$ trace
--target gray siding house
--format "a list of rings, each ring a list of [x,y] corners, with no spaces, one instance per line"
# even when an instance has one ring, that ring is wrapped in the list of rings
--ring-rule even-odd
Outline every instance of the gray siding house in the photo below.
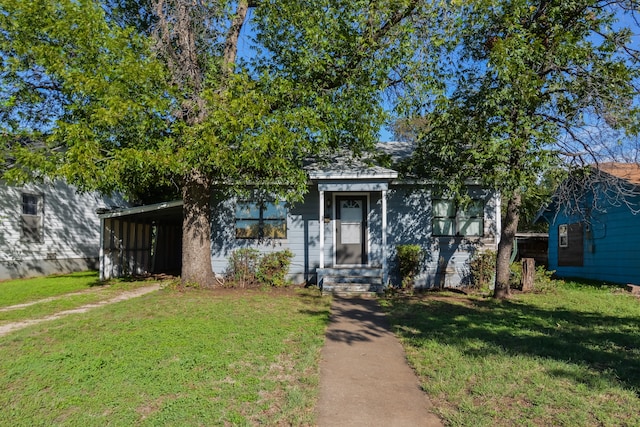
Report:
[[[0,280],[85,270],[98,268],[100,232],[100,222],[95,212],[99,209],[107,209],[123,204],[122,200],[101,196],[95,193],[79,193],[72,187],[62,182],[58,181],[54,183],[33,184],[17,187],[0,184]]]
[[[338,158],[327,164],[312,163],[307,167],[308,191],[302,203],[288,205],[269,198],[259,197],[241,200],[228,198],[219,193],[212,194],[212,269],[218,274],[223,274],[227,268],[229,258],[234,251],[243,248],[254,248],[265,253],[289,249],[294,255],[290,271],[291,279],[298,283],[316,283],[325,291],[342,291],[365,292],[380,291],[388,284],[400,284],[396,259],[396,246],[403,244],[418,244],[423,248],[424,258],[415,285],[422,288],[443,286],[458,287],[470,281],[469,260],[477,250],[496,250],[500,228],[500,196],[471,182],[467,188],[473,202],[463,210],[451,200],[436,196],[434,183],[399,179],[397,171],[350,159]],[[109,230],[115,217],[124,222],[121,230],[134,229],[133,223],[143,223],[134,210],[104,214],[101,219],[110,223],[105,229],[102,248],[105,254],[118,253],[120,258],[105,255],[103,265],[120,266],[121,260],[132,259],[122,253],[139,253],[141,248],[128,247],[123,242],[133,237],[114,236]],[[393,153],[406,151],[406,143],[380,143],[379,149]],[[162,205],[147,208],[145,215],[156,209],[162,213]],[[104,276],[110,277],[115,274],[112,267]],[[156,260],[153,268],[162,267]]]

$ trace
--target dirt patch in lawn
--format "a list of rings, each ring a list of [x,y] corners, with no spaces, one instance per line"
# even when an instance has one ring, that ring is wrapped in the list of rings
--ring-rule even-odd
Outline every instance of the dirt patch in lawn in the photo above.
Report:
[[[84,313],[92,309],[106,305],[115,303],[137,297],[159,290],[161,285],[158,283],[154,284],[129,291],[125,291],[112,298],[95,303],[87,304],[77,308],[61,311],[45,317],[35,319],[31,319],[10,323],[0,326],[0,336],[6,335],[14,331],[33,325],[61,318],[73,314]],[[53,299],[65,297],[61,296]],[[73,294],[65,294],[68,296]]]

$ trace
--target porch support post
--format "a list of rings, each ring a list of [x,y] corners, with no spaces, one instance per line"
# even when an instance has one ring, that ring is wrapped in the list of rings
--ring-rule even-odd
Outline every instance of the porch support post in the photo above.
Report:
[[[387,190],[382,190],[381,192],[382,216],[381,214],[382,230],[382,270],[383,286],[387,286],[388,277],[387,264]]]
[[[324,198],[325,196],[324,191],[320,190],[319,193],[319,268],[324,268],[324,241],[325,243],[324,232],[325,227],[324,224],[324,216],[325,202]]]

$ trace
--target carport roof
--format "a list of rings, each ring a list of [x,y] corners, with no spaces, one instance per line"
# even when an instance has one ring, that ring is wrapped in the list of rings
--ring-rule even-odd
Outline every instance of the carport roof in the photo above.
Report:
[[[157,220],[170,218],[173,219],[182,218],[182,214],[183,200],[177,200],[175,201],[167,202],[128,208],[120,208],[104,211],[97,211],[98,215],[100,219],[119,218],[126,218],[135,217],[138,221]]]

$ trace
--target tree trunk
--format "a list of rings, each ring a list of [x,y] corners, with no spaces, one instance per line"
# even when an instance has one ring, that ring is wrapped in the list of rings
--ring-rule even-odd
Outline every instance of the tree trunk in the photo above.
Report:
[[[533,291],[534,287],[535,275],[535,260],[532,258],[522,258],[522,272],[521,283],[523,292],[528,292]]]
[[[211,211],[210,204],[211,190],[208,178],[199,173],[194,171],[185,180],[183,191],[183,218],[182,259],[182,272],[181,279],[183,284],[191,284],[195,283],[207,287],[212,287],[215,282],[211,261]]]
[[[499,243],[498,248],[496,266],[496,279],[494,293],[494,298],[502,299],[510,297],[510,260],[519,220],[521,200],[521,194],[517,192],[508,200],[507,210],[503,222],[503,226]]]

